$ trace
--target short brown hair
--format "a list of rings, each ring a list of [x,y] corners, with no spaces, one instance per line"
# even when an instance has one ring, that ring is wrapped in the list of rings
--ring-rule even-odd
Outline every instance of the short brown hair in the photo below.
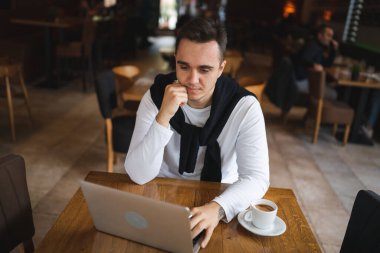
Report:
[[[227,34],[224,28],[220,23],[208,18],[199,17],[191,20],[182,26],[178,33],[176,41],[175,52],[177,52],[179,43],[183,39],[187,39],[193,42],[204,43],[212,41],[216,41],[218,44],[220,52],[220,57],[222,61],[224,58],[224,54],[226,50],[227,40]]]

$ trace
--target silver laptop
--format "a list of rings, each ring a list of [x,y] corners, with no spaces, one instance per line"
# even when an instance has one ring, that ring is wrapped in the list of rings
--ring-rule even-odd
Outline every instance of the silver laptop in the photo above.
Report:
[[[185,207],[161,201],[103,186],[85,181],[81,181],[81,187],[92,217],[95,226],[98,230],[147,245],[172,252],[182,252],[187,253],[194,252],[198,252],[200,248],[199,237],[192,241],[189,220],[189,209]]]

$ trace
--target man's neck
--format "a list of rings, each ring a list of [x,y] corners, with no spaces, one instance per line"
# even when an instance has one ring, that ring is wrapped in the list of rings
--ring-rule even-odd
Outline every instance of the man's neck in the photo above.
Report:
[[[200,102],[202,103],[192,102],[194,101],[188,101],[188,103],[187,103],[191,108],[198,109],[202,109],[207,107],[211,105],[212,101],[211,98],[210,100],[204,103]]]

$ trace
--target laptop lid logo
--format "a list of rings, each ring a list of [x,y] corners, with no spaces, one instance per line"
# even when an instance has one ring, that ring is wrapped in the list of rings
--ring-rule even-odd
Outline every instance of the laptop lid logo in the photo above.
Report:
[[[137,213],[135,212],[129,211],[125,213],[125,218],[128,224],[129,224],[133,227],[139,229],[144,229],[148,227],[148,223],[145,219],[144,217]]]

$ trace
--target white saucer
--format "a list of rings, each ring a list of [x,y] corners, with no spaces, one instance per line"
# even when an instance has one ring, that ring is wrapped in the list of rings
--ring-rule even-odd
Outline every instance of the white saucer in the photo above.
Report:
[[[238,220],[241,225],[246,229],[251,232],[258,235],[265,236],[277,236],[283,234],[286,230],[286,225],[285,223],[280,217],[276,216],[274,223],[272,228],[263,230],[256,227],[250,222],[249,222],[244,219],[245,213],[250,210],[245,210],[241,212],[240,212],[238,216]]]

